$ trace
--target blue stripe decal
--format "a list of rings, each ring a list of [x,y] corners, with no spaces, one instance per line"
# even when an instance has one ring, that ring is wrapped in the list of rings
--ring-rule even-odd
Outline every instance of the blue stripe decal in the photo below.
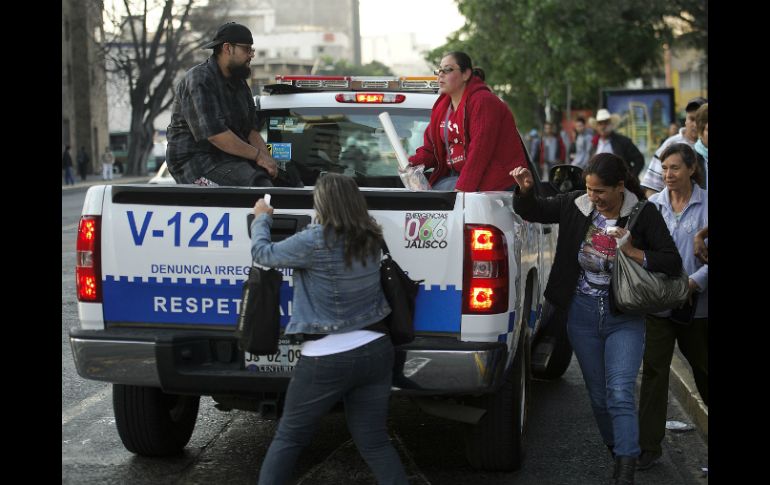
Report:
[[[515,311],[509,313],[508,332],[508,333],[512,333],[514,328],[515,320]]]
[[[498,337],[498,342],[507,343],[507,339],[509,334],[505,333],[507,334],[500,334]]]
[[[462,291],[453,285],[448,285],[444,291],[438,285],[434,285],[427,289],[421,284],[417,295],[414,322],[416,331],[460,333],[461,319]]]
[[[530,328],[534,329],[536,321],[542,310],[542,304],[539,304],[536,311],[531,311],[530,313],[530,317],[529,322],[528,324]]]
[[[171,278],[148,278],[148,282],[137,278],[135,282],[126,277],[118,278],[108,275],[103,282],[103,308],[105,321],[214,325],[226,327],[236,326],[242,291],[242,282],[217,282],[212,279],[171,282]],[[281,287],[281,326],[285,327],[289,320],[290,300],[293,290],[285,280]]]
[[[152,323],[212,325],[227,327],[236,326],[242,291],[242,282],[218,282],[213,279],[194,279],[172,282],[171,278],[148,278],[146,282],[139,278],[132,282],[128,277],[116,278],[108,274],[103,282],[103,309],[105,321]],[[415,326],[416,331],[441,332],[460,332],[461,320],[461,291],[450,285],[445,291],[433,285],[428,291],[421,285],[416,299]],[[281,326],[285,327],[290,320],[293,289],[285,280],[281,287]]]

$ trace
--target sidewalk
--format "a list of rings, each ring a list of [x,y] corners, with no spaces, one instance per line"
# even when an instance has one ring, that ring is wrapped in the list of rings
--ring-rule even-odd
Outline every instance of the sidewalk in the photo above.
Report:
[[[87,181],[81,181],[79,176],[76,175],[76,181],[74,185],[65,185],[62,177],[62,191],[79,190],[87,190],[90,186],[97,185],[125,184],[140,183],[147,183],[152,177],[151,175],[139,176],[132,176],[115,174],[112,180],[106,181],[102,179],[100,174],[88,174],[86,180]]]
[[[692,373],[689,365],[677,346],[676,345],[671,366],[669,387],[670,391],[684,409],[695,427],[708,444],[708,409],[701,399],[698,393]]]

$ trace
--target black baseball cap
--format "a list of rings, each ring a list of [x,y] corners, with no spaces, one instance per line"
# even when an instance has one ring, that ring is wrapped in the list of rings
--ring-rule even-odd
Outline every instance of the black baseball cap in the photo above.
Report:
[[[686,105],[685,112],[689,113],[690,112],[695,111],[708,102],[705,98],[701,97],[697,97],[690,100]]]
[[[201,47],[203,49],[210,49],[220,44],[225,43],[253,44],[253,39],[252,34],[248,28],[235,22],[228,22],[218,28],[214,39]]]

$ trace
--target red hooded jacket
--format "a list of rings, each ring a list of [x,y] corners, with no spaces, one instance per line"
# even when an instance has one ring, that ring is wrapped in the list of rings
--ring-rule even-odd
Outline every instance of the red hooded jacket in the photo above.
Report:
[[[458,106],[463,121],[465,149],[465,160],[454,164],[454,169],[460,173],[455,189],[468,192],[479,191],[507,190],[517,182],[508,174],[517,166],[527,167],[526,156],[512,113],[506,104],[496,96],[484,82],[476,76],[472,76],[465,88],[462,100]],[[442,93],[433,106],[430,122],[424,133],[424,143],[409,160],[410,165],[424,164],[426,168],[435,167],[429,181],[432,184],[451,173],[447,163],[446,148],[441,135],[441,125],[451,101],[451,97]]]

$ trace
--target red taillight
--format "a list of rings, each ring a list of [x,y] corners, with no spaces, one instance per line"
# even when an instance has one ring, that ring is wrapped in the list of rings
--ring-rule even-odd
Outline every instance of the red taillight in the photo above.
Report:
[[[472,314],[480,314],[502,313],[508,311],[508,293],[509,287],[507,245],[504,234],[495,226],[466,224],[465,229],[465,247],[463,293],[463,313]]]
[[[342,103],[362,103],[385,104],[401,103],[405,101],[406,96],[402,94],[380,93],[340,93],[335,96],[336,101]]]
[[[88,302],[102,302],[100,260],[100,216],[83,216],[80,220],[77,237],[76,250],[76,281],[78,300]]]

